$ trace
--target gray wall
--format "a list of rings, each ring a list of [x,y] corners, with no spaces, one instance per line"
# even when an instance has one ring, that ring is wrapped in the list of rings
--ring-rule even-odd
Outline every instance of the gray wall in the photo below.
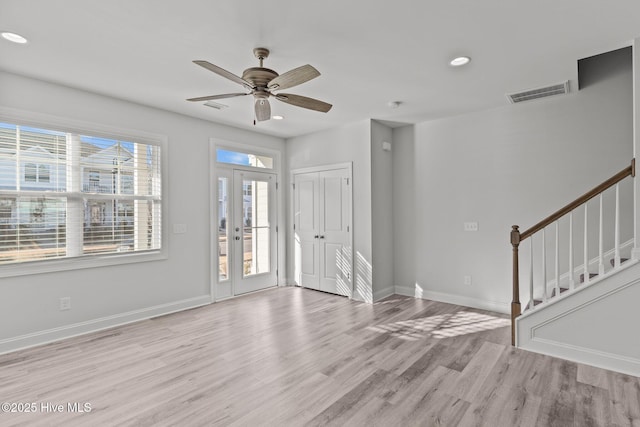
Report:
[[[131,103],[10,74],[0,73],[0,106],[89,122],[101,125],[166,135],[169,141],[168,212],[167,225],[171,231],[173,223],[184,223],[189,228],[186,234],[169,234],[169,259],[158,261],[0,279],[0,350],[58,337],[67,333],[77,333],[92,327],[73,329],[73,326],[99,319],[108,319],[94,327],[145,316],[144,311],[154,306],[161,311],[181,308],[191,303],[206,301],[210,298],[210,277],[209,138],[214,137],[284,151],[284,140],[195,119]],[[58,298],[70,295],[72,303],[71,311],[58,311]],[[41,332],[59,327],[58,335],[48,335]],[[33,340],[21,341],[14,338],[31,334]],[[281,212],[285,212],[283,202]]]
[[[511,272],[511,251],[508,235],[512,223],[527,228],[628,165],[632,157],[632,71],[628,58],[617,56],[605,63],[595,63],[591,72],[596,76],[584,90],[566,95],[471,114],[416,124],[412,129],[397,129],[394,133],[394,192],[396,292],[503,311],[507,311],[510,300]],[[479,232],[463,232],[464,221],[479,221]],[[463,285],[464,275],[472,275],[472,285]],[[403,271],[413,266],[414,276]],[[412,231],[416,240],[405,239]]]
[[[415,221],[416,199],[410,195],[415,194],[417,184],[415,179],[416,169],[414,160],[415,146],[415,130],[413,125],[393,129],[392,136],[393,140],[392,153],[393,175],[393,192],[392,197],[393,207],[393,247],[394,281],[395,286],[414,289],[416,277],[416,258],[414,252],[407,249],[416,247],[415,223],[409,221]]]
[[[393,170],[392,151],[383,151],[382,146],[383,142],[392,143],[392,129],[374,120],[371,124],[371,152],[372,222],[372,244],[373,288],[374,301],[394,293],[393,236]]]
[[[355,275],[354,298],[365,301],[372,301],[373,296],[372,249],[372,211],[371,156],[371,127],[370,120],[364,120],[352,124],[329,130],[289,139],[286,142],[286,151],[287,163],[289,170],[348,162],[353,162],[353,222]],[[293,254],[289,252],[287,258],[289,262],[288,277],[293,277]],[[290,217],[288,230],[292,229],[292,221]],[[293,251],[293,245],[289,243],[288,250]]]

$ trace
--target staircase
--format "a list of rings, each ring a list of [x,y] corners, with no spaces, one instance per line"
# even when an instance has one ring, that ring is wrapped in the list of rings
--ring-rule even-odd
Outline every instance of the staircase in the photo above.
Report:
[[[626,336],[620,332],[626,330],[635,337],[638,320],[637,303],[640,299],[640,263],[633,257],[635,244],[633,191],[625,191],[631,188],[635,174],[635,160],[629,166],[595,188],[523,232],[514,224],[510,235],[513,252],[513,300],[511,306],[512,332],[512,344],[518,347],[640,376],[640,340]],[[522,289],[519,283],[527,283]]]

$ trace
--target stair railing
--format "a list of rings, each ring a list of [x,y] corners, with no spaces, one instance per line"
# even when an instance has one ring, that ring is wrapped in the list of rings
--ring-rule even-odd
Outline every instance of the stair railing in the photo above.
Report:
[[[523,232],[519,231],[519,225],[513,225],[510,234],[510,239],[512,247],[513,271],[513,299],[511,305],[512,346],[516,341],[515,322],[517,317],[521,315],[521,310],[519,280],[519,247],[520,243],[542,230],[542,282],[544,287],[542,295],[542,302],[547,302],[546,253],[546,228],[555,222],[555,262],[554,266],[555,278],[555,287],[552,296],[559,296],[561,291],[560,286],[558,243],[558,225],[557,221],[569,214],[569,287],[572,291],[574,287],[573,274],[573,211],[590,200],[600,195],[599,240],[598,270],[601,276],[604,272],[603,251],[603,221],[602,192],[616,185],[614,247],[615,253],[612,264],[614,269],[620,267],[619,214],[619,183],[628,176],[635,177],[635,159],[632,160],[630,165],[591,190]],[[584,220],[584,245],[583,274],[584,282],[588,283],[593,275],[589,273],[588,267],[589,263],[587,239],[587,210],[585,205]],[[531,248],[531,262],[529,278],[529,309],[534,307],[533,284],[533,242]]]

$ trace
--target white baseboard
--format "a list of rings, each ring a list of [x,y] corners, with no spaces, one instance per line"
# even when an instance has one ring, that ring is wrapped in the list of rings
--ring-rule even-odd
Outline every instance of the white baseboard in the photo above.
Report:
[[[211,300],[210,295],[206,295],[197,297],[118,314],[41,331],[1,340],[0,341],[0,354],[7,353],[56,341],[131,323],[210,304]]]
[[[394,287],[388,287],[373,292],[373,302],[375,302],[392,295],[396,292]]]
[[[640,360],[600,351],[581,347],[541,338],[531,338],[524,349],[526,350],[564,359],[583,364],[589,365],[638,377],[640,377]]]
[[[412,287],[395,286],[395,293],[401,295],[447,303],[469,307],[506,314],[510,314],[510,304],[500,302],[485,300],[452,294],[422,290],[418,291]]]

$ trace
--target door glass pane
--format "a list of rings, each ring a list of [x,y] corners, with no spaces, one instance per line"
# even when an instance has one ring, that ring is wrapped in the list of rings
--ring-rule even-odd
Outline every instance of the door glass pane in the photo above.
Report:
[[[228,178],[224,177],[218,177],[218,191],[217,195],[218,201],[218,225],[218,255],[219,277],[219,281],[223,281],[228,279],[228,231],[227,224],[229,216],[228,183]]]
[[[269,207],[269,183],[265,181],[247,180],[243,180],[243,220],[244,224],[243,249],[243,275],[245,276],[270,272],[270,230]]]

